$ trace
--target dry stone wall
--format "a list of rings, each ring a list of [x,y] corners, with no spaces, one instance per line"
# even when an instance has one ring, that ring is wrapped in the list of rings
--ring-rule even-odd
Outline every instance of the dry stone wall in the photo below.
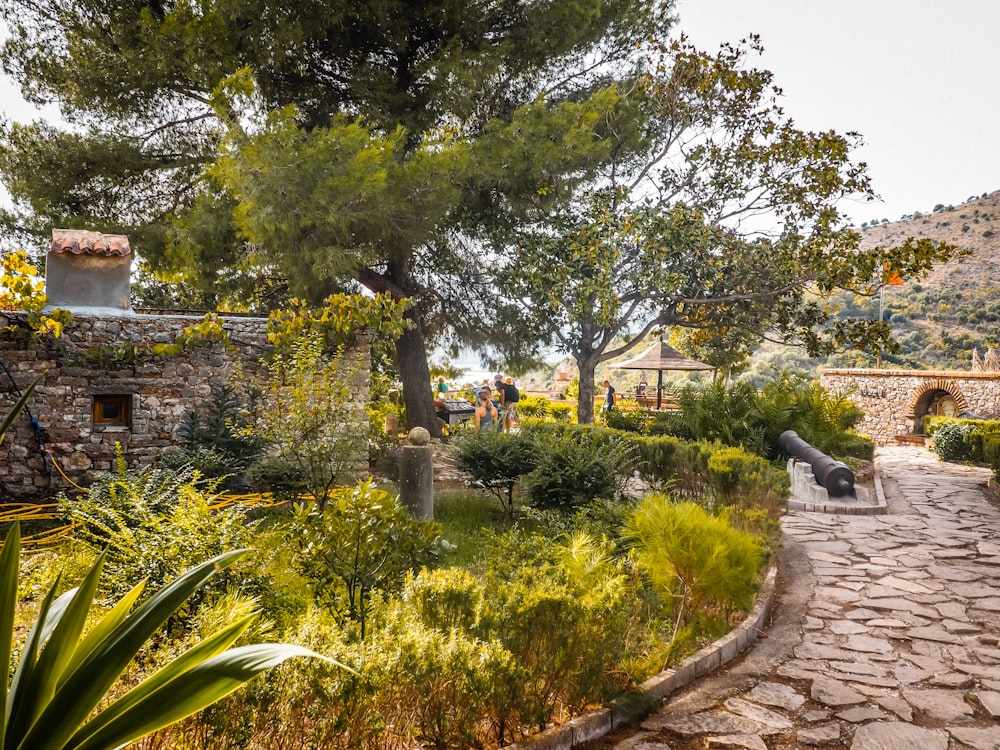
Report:
[[[903,370],[828,369],[820,371],[821,384],[830,392],[852,392],[852,399],[866,414],[856,429],[872,438],[877,445],[895,444],[900,438],[922,434],[922,418],[932,408],[936,397],[946,397],[955,403],[955,415],[979,418],[1000,418],[1000,373]]]
[[[86,484],[99,472],[113,469],[117,444],[121,444],[129,465],[151,464],[162,450],[181,445],[178,430],[185,411],[205,408],[213,387],[262,374],[259,358],[268,350],[265,318],[226,318],[224,325],[236,351],[212,342],[163,357],[149,355],[147,345],[173,343],[185,328],[203,320],[196,316],[139,315],[114,318],[78,316],[59,339],[33,343],[17,332],[0,333],[0,360],[12,378],[0,371],[0,415],[5,415],[18,398],[10,378],[23,391],[39,373],[45,376],[28,405],[36,425],[22,413],[0,446],[0,488],[7,497],[46,495],[71,485],[59,472],[61,468],[74,483]],[[368,398],[370,337],[361,334],[348,356],[355,379],[352,389],[359,419],[366,419],[363,406]],[[95,402],[118,397],[127,402],[127,425],[98,423]],[[49,451],[59,468],[43,458],[43,450]],[[366,467],[366,456],[357,456],[354,465]],[[142,354],[137,358],[130,356],[130,343]]]

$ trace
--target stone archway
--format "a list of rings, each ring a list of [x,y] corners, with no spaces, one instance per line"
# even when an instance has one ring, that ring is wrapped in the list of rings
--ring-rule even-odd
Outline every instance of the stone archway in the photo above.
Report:
[[[912,438],[923,440],[923,416],[928,413],[950,413],[982,419],[1000,419],[1000,372],[965,372],[898,370],[824,369],[821,373],[821,382],[828,391],[848,393],[865,415],[856,430],[871,437],[879,445],[889,445]]]
[[[954,382],[944,379],[931,379],[922,383],[914,391],[908,403],[906,417],[913,420],[913,435],[923,435],[923,417],[929,413],[942,399],[950,399],[954,401],[955,416],[968,410],[969,406],[966,398]]]

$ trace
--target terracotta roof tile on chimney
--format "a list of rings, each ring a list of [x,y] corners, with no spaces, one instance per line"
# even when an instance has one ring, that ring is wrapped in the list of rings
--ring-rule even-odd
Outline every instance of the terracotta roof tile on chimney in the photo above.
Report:
[[[82,254],[100,256],[128,256],[131,251],[127,235],[115,235],[83,230],[53,229],[53,236],[50,248],[50,253],[70,253],[78,255]]]

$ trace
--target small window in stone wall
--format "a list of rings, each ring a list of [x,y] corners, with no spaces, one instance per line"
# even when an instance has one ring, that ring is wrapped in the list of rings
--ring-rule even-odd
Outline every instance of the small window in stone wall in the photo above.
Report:
[[[132,395],[128,394],[104,394],[93,396],[93,424],[95,429],[99,430],[111,428],[129,428],[130,424]]]

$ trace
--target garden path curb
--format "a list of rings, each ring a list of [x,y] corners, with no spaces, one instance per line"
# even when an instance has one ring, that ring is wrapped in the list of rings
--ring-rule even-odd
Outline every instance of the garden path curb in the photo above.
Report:
[[[651,712],[657,703],[672,693],[734,659],[754,643],[770,615],[775,597],[777,567],[773,564],[769,569],[752,611],[734,630],[686,659],[677,666],[663,671],[641,684],[637,692],[621,697],[610,706],[584,714],[565,723],[506,746],[502,750],[570,750],[585,742],[596,739]]]

